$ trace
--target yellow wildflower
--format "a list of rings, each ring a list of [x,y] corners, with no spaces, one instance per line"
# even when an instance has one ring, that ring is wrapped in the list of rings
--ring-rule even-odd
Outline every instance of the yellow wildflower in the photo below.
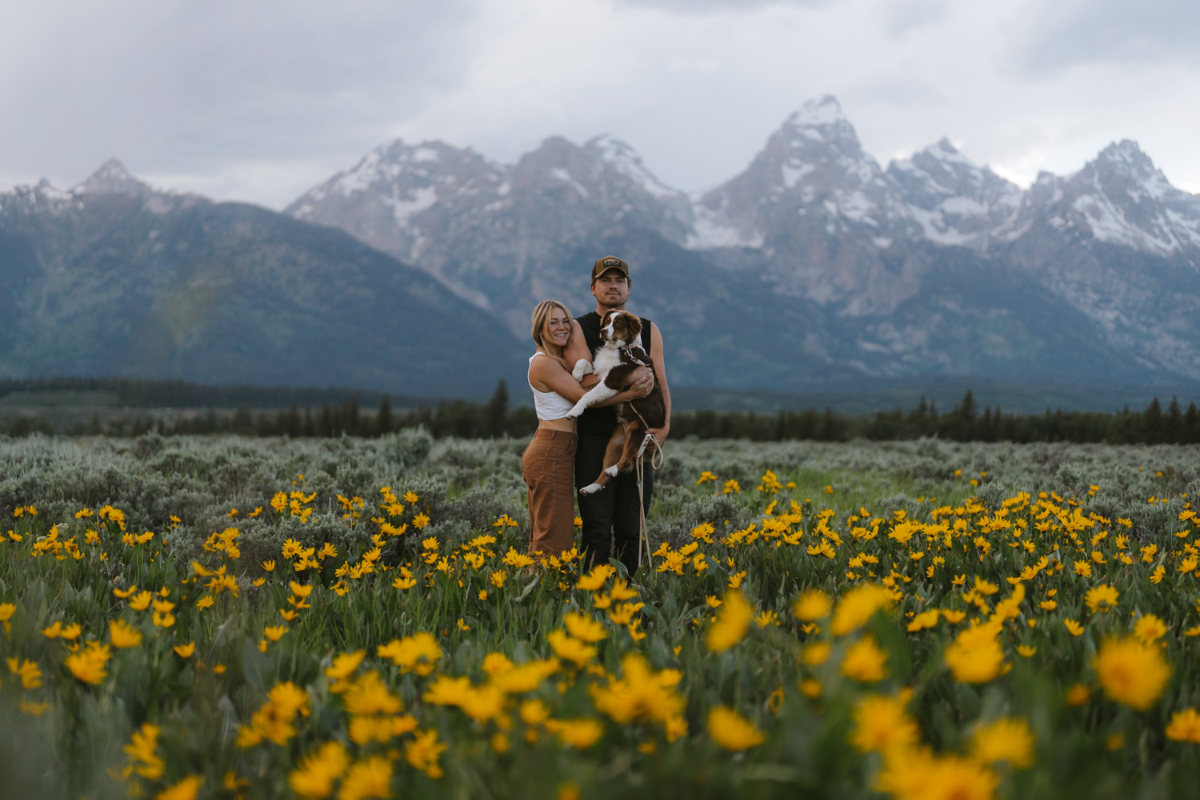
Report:
[[[912,694],[906,691],[895,697],[875,695],[864,697],[856,706],[854,712],[855,729],[851,737],[851,743],[861,752],[877,751],[886,753],[896,749],[904,749],[916,744],[920,738],[920,733],[915,721],[905,712],[905,707]]]
[[[155,800],[195,800],[200,789],[204,782],[204,777],[197,775],[191,775],[170,786],[155,796]]]
[[[405,757],[408,763],[415,769],[422,771],[429,777],[435,779],[440,778],[443,772],[438,764],[438,759],[442,752],[446,749],[445,745],[438,742],[436,730],[429,730],[417,734],[413,740],[406,742],[405,749]]]
[[[1015,769],[1032,765],[1034,739],[1027,722],[1021,719],[1002,718],[977,728],[972,736],[972,753],[975,758],[984,763],[993,763],[1004,760]]]
[[[709,650],[716,652],[724,652],[739,643],[745,636],[754,615],[753,610],[740,591],[732,590],[725,595],[724,604],[719,613],[717,618],[707,632],[706,641]]]
[[[831,631],[838,636],[843,636],[852,632],[863,626],[879,609],[887,607],[891,602],[891,595],[883,586],[871,584],[853,589],[842,597],[836,607],[831,625]]]
[[[1171,669],[1164,659],[1160,648],[1131,637],[1123,639],[1106,638],[1093,662],[1093,667],[1107,696],[1111,699],[1141,711],[1148,709],[1162,694],[1170,677]]]
[[[1168,629],[1165,623],[1158,616],[1151,614],[1147,614],[1138,619],[1134,628],[1134,635],[1140,639],[1147,643],[1152,643],[1165,635]]]
[[[412,671],[422,676],[430,675],[436,663],[443,655],[442,650],[432,635],[426,632],[419,632],[413,636],[391,642],[378,648],[378,657],[391,659],[404,672]]]
[[[736,710],[723,705],[711,708],[707,719],[709,736],[724,749],[732,751],[742,751],[758,745],[765,741],[765,735],[755,727],[753,723],[741,716]]]
[[[1119,594],[1115,588],[1109,585],[1101,584],[1088,590],[1085,596],[1085,602],[1088,607],[1093,613],[1099,611],[1106,611],[1116,606]]]
[[[602,623],[589,617],[573,612],[566,614],[564,622],[571,636],[588,643],[595,643],[607,638],[607,633]]]
[[[993,680],[1000,672],[1004,656],[1003,651],[996,637],[999,633],[1001,622],[997,621],[979,625],[973,625],[960,633],[944,654],[945,663],[950,668],[955,680],[966,683],[983,683]]]
[[[545,724],[547,730],[557,735],[562,742],[578,749],[585,749],[592,746],[603,734],[604,730],[603,726],[599,721],[592,719],[582,719],[564,720],[548,719]]]
[[[547,635],[547,640],[555,654],[560,658],[575,663],[577,667],[582,667],[596,655],[598,649],[570,636],[566,631],[560,629],[553,631]]]
[[[1169,724],[1166,729],[1166,734],[1169,739],[1200,744],[1200,715],[1195,708],[1187,708],[1182,711],[1174,713]]]
[[[349,758],[343,745],[335,740],[326,743],[304,759],[299,768],[289,773],[289,786],[297,795],[307,798],[327,798],[332,794],[335,781],[342,776],[349,764]]]
[[[64,662],[73,675],[82,682],[97,685],[101,683],[107,676],[106,665],[111,656],[110,647],[93,641],[86,644],[84,649],[67,657]]]
[[[882,680],[887,674],[887,653],[878,647],[872,637],[866,635],[847,649],[841,665],[842,674],[855,680],[868,683]]]
[[[351,765],[343,780],[338,796],[339,800],[363,800],[363,798],[390,798],[393,766],[390,761],[382,755],[375,755],[363,760],[358,761]]]
[[[792,607],[793,613],[797,618],[807,622],[815,622],[828,616],[832,606],[830,598],[822,591],[814,589],[804,592]]]

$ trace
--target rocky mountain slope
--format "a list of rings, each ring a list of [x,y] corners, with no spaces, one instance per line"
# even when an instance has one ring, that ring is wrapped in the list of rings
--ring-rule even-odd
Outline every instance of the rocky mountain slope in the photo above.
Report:
[[[0,377],[76,375],[180,378],[205,383],[223,383],[360,386],[419,394],[485,397],[499,378],[521,379],[524,347],[498,322],[456,296],[434,278],[331,228],[310,225],[264,209],[154,190],[134,179],[114,160],[69,193],[43,183],[0,195]]]
[[[1200,296],[1200,198],[1174,189],[1132,141],[1113,144],[1073,176],[1043,175],[1026,191],[972,162],[945,140],[885,168],[865,152],[833,97],[808,102],[785,120],[745,171],[716,188],[689,196],[658,181],[630,147],[607,135],[580,146],[552,137],[513,165],[496,164],[471,151],[439,143],[389,143],[296,201],[286,212],[306,221],[334,226],[421,268],[519,334],[527,327],[528,309],[543,297],[559,297],[581,311],[591,306],[586,277],[593,258],[612,251],[630,259],[636,274],[632,305],[657,319],[677,354],[671,366],[690,385],[744,385],[801,388],[882,376],[933,374],[1102,383],[1200,379],[1200,328],[1191,324]]]

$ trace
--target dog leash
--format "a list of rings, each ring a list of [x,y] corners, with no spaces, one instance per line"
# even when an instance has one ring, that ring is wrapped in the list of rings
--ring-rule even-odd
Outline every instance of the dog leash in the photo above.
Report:
[[[653,443],[654,451],[651,457],[651,467],[656,470],[662,466],[665,456],[662,446],[652,433],[647,432],[638,451],[635,467],[639,499],[639,520],[640,524],[638,554],[638,568],[642,566],[642,554],[645,550],[647,564],[653,563],[647,535],[643,488],[644,468],[643,455],[649,445]],[[629,406],[639,418],[645,427],[649,430],[648,424],[631,402]]]

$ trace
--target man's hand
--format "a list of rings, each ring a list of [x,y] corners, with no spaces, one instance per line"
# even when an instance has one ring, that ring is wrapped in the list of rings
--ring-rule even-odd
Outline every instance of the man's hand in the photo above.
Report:
[[[650,429],[647,432],[653,435],[657,441],[660,447],[664,444],[667,437],[668,437],[670,428],[667,426],[662,428]]]
[[[646,397],[653,391],[655,384],[653,372],[649,369],[644,367],[640,367],[631,374],[632,380],[628,388],[632,394],[634,399],[640,399]]]

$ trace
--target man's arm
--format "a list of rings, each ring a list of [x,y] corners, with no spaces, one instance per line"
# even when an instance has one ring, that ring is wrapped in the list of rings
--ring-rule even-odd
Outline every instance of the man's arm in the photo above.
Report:
[[[660,330],[657,325],[651,322],[651,350],[650,354],[658,382],[661,388],[665,410],[665,421],[662,428],[651,430],[661,446],[669,435],[672,404],[670,392],[666,374],[663,343]]]

